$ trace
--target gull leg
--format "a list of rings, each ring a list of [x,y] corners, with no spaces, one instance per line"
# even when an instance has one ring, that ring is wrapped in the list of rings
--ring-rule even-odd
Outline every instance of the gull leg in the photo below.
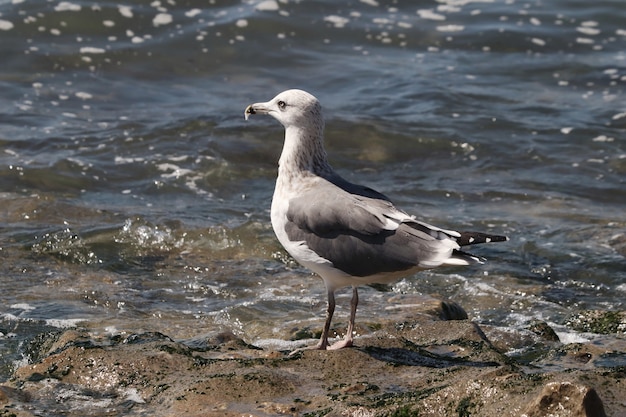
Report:
[[[289,354],[290,356],[300,352],[304,350],[326,350],[329,344],[328,341],[328,335],[329,335],[332,318],[334,314],[336,304],[335,301],[334,290],[328,289],[328,299],[327,314],[325,323],[322,334],[320,340],[316,345],[309,347],[299,348],[293,351]]]
[[[346,334],[343,340],[335,343],[327,349],[334,350],[353,346],[353,333],[355,325],[355,320],[358,303],[358,291],[356,286],[353,286],[353,295],[351,301],[351,312]]]
[[[328,337],[332,320],[334,313],[336,303],[335,302],[334,290],[328,289],[328,300],[327,315],[325,323],[320,341],[316,347],[318,349],[322,350],[326,350],[328,346]]]

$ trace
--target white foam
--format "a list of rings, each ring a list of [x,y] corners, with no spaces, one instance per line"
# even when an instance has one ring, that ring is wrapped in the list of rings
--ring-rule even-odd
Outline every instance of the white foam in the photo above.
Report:
[[[473,3],[492,3],[495,1],[493,0],[437,0],[441,3],[443,3],[450,6],[454,6],[458,7],[467,5]]]
[[[45,322],[48,326],[59,328],[69,328],[76,327],[78,323],[83,322],[88,320],[84,319],[46,319]]]
[[[556,331],[555,329],[555,332],[559,338],[560,342],[564,344],[581,343],[585,343],[590,341],[590,339],[588,338],[583,337],[580,333],[566,332]]]
[[[20,320],[27,321],[33,321],[29,319],[21,319],[14,315],[9,313],[2,313],[0,316],[3,320],[10,321],[16,321]],[[4,336],[7,337],[12,333],[8,333]]]
[[[175,164],[167,163],[163,163],[161,164],[157,164],[157,169],[161,171],[172,171],[168,173],[161,174],[162,177],[167,178],[177,178],[188,175],[193,173],[193,171],[189,169],[181,168]]]
[[[78,4],[62,1],[53,9],[56,11],[80,11],[82,7]]]
[[[440,14],[436,13],[429,9],[421,9],[423,10],[418,10],[417,13],[420,17],[424,19],[438,21],[442,21],[446,19],[445,15]]]
[[[114,326],[107,326],[106,328],[105,326],[105,331],[111,335],[115,335],[120,334],[119,330]]]
[[[6,20],[0,19],[0,30],[2,30],[6,31],[12,29],[14,26],[15,25],[11,22]]]
[[[195,8],[185,12],[185,16],[192,18],[202,13],[202,10],[197,8]]]
[[[277,2],[274,0],[266,0],[261,2],[256,5],[255,9],[259,11],[275,11],[279,10],[279,6]]]
[[[581,23],[582,28],[583,27],[596,27],[598,26],[598,22],[596,21],[585,21]]]
[[[128,18],[132,18],[133,17],[133,13],[131,7],[129,6],[125,6],[120,5],[118,8],[119,13],[124,17]]]
[[[594,142],[613,142],[614,140],[614,138],[613,137],[609,137],[605,135],[600,135],[595,137],[591,140]]]
[[[93,97],[90,93],[84,92],[77,92],[76,94],[75,92],[75,96],[81,99],[85,100],[93,98]]]
[[[159,13],[154,17],[152,22],[155,27],[161,26],[162,25],[166,25],[172,23],[173,19],[173,15],[166,13]]]
[[[26,357],[24,357],[24,358],[16,360],[12,362],[13,368],[16,369],[28,366],[30,363],[29,364],[29,359]]]
[[[594,42],[594,40],[589,38],[585,38],[579,37],[577,39],[576,37],[576,42],[582,44],[593,44]]]
[[[213,194],[199,188],[197,184],[197,181],[203,179],[203,175],[196,175],[194,176],[189,176],[185,184],[189,189],[195,192],[199,195],[205,195],[211,197],[212,195]]]
[[[586,35],[592,36],[597,35],[600,33],[600,30],[596,28],[590,27],[582,26],[576,28],[577,31]]]
[[[139,162],[145,161],[143,157],[127,157],[115,156],[114,158],[114,162],[116,165],[119,164],[125,164]]]
[[[106,50],[102,48],[92,47],[81,47],[80,49],[80,53],[91,54],[101,54],[106,52]]]
[[[19,309],[26,311],[31,311],[35,309],[36,308],[30,305],[31,304],[23,303],[18,303],[10,305],[10,308]]]
[[[324,16],[324,21],[331,23],[337,28],[343,28],[349,21],[350,20],[346,18],[341,16],[335,15],[330,15],[325,17]]]
[[[137,390],[137,389],[133,388],[129,388],[124,391],[124,393],[127,401],[131,401],[137,403],[145,403],[145,401],[141,396]]]
[[[440,26],[437,26],[437,31],[444,32],[459,32],[465,29],[466,28],[462,25],[444,25]]]
[[[531,41],[533,43],[540,46],[545,46],[546,42],[545,40],[538,38],[532,38]]]
[[[279,350],[293,350],[300,347],[314,344],[318,340],[314,339],[306,339],[294,341],[290,341],[279,339],[270,338],[266,339],[260,339],[253,342],[254,346],[260,347],[264,349]]]

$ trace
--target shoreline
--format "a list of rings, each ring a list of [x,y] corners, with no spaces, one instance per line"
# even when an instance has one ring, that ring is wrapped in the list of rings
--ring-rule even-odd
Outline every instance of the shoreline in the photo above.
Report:
[[[444,320],[432,309],[401,323],[387,322],[368,335],[355,339],[356,347],[333,351],[306,350],[291,356],[288,352],[254,346],[228,332],[208,333],[204,346],[191,347],[160,333],[149,333],[93,338],[87,330],[68,330],[47,335],[31,346],[34,362],[15,370],[11,379],[0,385],[0,416],[24,417],[38,415],[44,410],[47,416],[106,416],[110,415],[193,416],[434,416],[591,416],[595,417],[626,415],[626,382],[624,366],[605,366],[612,352],[589,343],[562,344],[544,327],[535,333],[507,332],[465,320]],[[535,358],[506,356],[502,352],[516,344],[540,343],[544,352]],[[613,353],[623,352],[626,342],[619,335],[615,340]]]

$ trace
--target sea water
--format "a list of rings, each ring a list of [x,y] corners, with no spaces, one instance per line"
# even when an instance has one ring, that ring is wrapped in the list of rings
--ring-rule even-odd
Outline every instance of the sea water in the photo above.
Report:
[[[550,323],[566,343],[596,338],[567,324],[583,310],[623,311],[626,292],[626,9],[621,1],[582,1],[450,0],[407,2],[364,0],[347,3],[324,1],[128,1],[119,3],[75,1],[1,0],[0,15],[0,380],[7,379],[16,365],[28,360],[27,343],[42,333],[79,326],[101,335],[158,330],[176,339],[193,341],[216,329],[230,330],[250,343],[269,346],[287,340],[295,329],[321,329],[326,299],[322,281],[294,263],[275,240],[268,212],[284,133],[270,117],[244,121],[243,111],[249,103],[265,101],[287,88],[307,89],[321,100],[327,121],[326,142],[331,163],[345,178],[385,192],[399,207],[427,222],[451,229],[484,231],[508,235],[511,241],[474,249],[489,262],[481,266],[421,272],[382,291],[363,287],[357,321],[402,320],[402,295],[419,297],[428,295],[455,300],[480,324],[520,330],[536,319]],[[346,323],[350,290],[338,294],[337,323]]]

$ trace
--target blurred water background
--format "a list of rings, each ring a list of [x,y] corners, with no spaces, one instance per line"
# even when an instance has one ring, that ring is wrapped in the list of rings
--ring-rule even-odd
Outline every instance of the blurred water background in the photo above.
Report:
[[[230,330],[250,343],[265,345],[288,339],[296,331],[321,329],[326,299],[322,282],[292,262],[274,238],[268,214],[284,132],[270,117],[244,121],[243,110],[250,103],[267,100],[286,88],[304,88],[321,99],[327,120],[326,141],[332,165],[347,178],[384,192],[406,211],[441,227],[509,234],[511,242],[475,249],[490,262],[483,266],[422,272],[383,291],[363,288],[358,323],[403,318],[405,301],[429,295],[458,301],[478,323],[521,330],[537,319],[551,324],[565,343],[623,336],[626,324],[613,335],[599,335],[574,325],[576,316],[588,310],[623,311],[626,292],[626,4],[621,0],[555,0],[319,1],[156,0],[152,1],[0,0],[0,382],[26,357],[26,344],[40,333],[73,326],[85,327],[97,334],[158,331],[193,344],[214,330]],[[336,321],[345,325],[350,291],[341,292]]]

